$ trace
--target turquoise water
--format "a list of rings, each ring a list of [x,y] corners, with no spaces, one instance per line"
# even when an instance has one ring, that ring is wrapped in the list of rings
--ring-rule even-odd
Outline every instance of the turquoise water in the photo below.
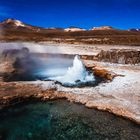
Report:
[[[140,140],[140,126],[137,125],[130,121],[116,116],[106,112],[103,112],[92,109],[87,108],[82,105],[71,103],[65,100],[55,100],[57,101],[40,102],[28,103],[11,107],[0,112],[0,140]]]

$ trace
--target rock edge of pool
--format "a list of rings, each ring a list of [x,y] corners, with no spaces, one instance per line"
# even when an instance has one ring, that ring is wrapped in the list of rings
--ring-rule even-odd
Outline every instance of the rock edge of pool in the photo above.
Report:
[[[85,105],[87,108],[96,109],[109,112],[114,114],[128,119],[138,124],[140,124],[139,120],[137,120],[134,116],[130,115],[133,114],[124,108],[118,108],[118,106],[111,106],[113,107],[104,104],[102,105],[98,103],[99,104],[95,104],[92,102],[90,103],[89,101],[90,97],[84,96],[82,95],[84,94],[75,94],[71,92],[68,92],[70,88],[55,84],[55,82],[51,81],[38,81],[36,82],[2,82],[0,85],[0,92],[3,94],[0,94],[0,109],[6,108],[15,105],[17,105],[23,102],[35,100],[44,102],[45,101],[56,100],[61,99],[65,99],[71,102],[79,103]],[[73,88],[73,90],[76,89],[74,90],[78,89],[81,90],[81,88]]]

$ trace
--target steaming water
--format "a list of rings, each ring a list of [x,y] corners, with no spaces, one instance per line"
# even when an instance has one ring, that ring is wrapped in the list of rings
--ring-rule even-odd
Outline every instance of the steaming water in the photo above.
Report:
[[[81,61],[79,56],[77,55],[76,55],[73,61],[73,63],[72,67],[69,67],[65,73],[63,72],[66,71],[62,69],[62,71],[61,75],[53,76],[46,79],[48,79],[57,81],[65,85],[65,84],[68,85],[75,85],[79,83],[84,83],[91,82],[95,81],[93,74],[88,72],[85,67],[82,61]],[[64,74],[63,76],[62,73],[64,73]],[[52,71],[53,73],[55,72],[53,71]],[[52,74],[50,73],[49,73],[50,75]]]

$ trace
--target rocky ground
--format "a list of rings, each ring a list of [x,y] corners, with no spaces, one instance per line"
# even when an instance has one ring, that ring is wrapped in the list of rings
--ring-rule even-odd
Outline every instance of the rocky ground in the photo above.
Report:
[[[117,115],[125,117],[130,119],[140,124],[140,85],[140,68],[139,64],[132,65],[128,64],[113,64],[109,63],[90,60],[85,60],[84,62],[88,68],[93,69],[96,74],[100,74],[108,80],[102,83],[95,87],[73,88],[64,87],[52,81],[45,81],[23,82],[6,82],[0,81],[0,105],[1,109],[4,106],[18,103],[27,99],[35,98],[43,100],[48,100],[52,99],[65,98],[69,100],[74,102],[81,103],[90,108],[95,108],[111,112]],[[104,48],[108,50],[113,47],[107,47],[103,46],[102,49]],[[95,50],[101,50],[99,45]],[[139,50],[139,46],[132,49]],[[90,51],[95,52],[92,47]],[[0,63],[1,67],[4,64]],[[130,48],[124,46],[126,49]],[[62,50],[66,52],[65,48]],[[117,45],[116,47],[120,49]],[[89,52],[88,47],[87,50]]]

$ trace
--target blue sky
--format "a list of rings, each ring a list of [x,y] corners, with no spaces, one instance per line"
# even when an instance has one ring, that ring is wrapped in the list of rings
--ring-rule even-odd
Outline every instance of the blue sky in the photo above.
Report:
[[[0,19],[1,21],[7,18],[13,18],[18,19],[26,23],[33,25],[44,27],[61,27],[65,28],[71,26],[75,26],[84,28],[88,29],[94,26],[102,26],[107,25],[122,29],[135,28],[140,28],[140,0],[0,0]]]

